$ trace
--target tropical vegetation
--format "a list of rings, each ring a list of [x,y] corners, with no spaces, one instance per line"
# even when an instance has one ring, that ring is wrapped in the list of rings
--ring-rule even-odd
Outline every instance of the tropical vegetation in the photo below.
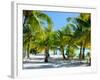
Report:
[[[67,60],[75,60],[73,59],[81,60],[85,60],[88,55],[90,62],[91,60],[91,58],[90,53],[92,52],[87,52],[89,53],[85,54],[85,50],[88,49],[90,50],[91,48],[91,14],[89,13],[80,13],[80,15],[76,17],[70,17],[66,19],[68,22],[69,23],[61,26],[63,26],[62,28],[58,30],[54,30],[54,24],[51,17],[50,17],[46,14],[41,11],[33,10],[35,11],[28,10],[24,10],[23,13],[23,58],[27,58],[30,59],[30,54],[35,53],[35,55],[38,54],[40,54],[43,50],[45,54],[44,62],[48,62],[48,58],[50,57],[50,50],[54,51],[54,54],[57,54],[57,50],[59,50],[60,51],[62,55],[62,59]],[[76,55],[75,51],[78,50],[80,51],[78,55]]]

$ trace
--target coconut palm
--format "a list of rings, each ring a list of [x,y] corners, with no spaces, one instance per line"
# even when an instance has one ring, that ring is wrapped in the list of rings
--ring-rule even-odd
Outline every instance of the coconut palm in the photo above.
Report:
[[[90,15],[89,13],[81,13],[79,17],[73,18],[68,18],[68,20],[72,22],[72,26],[73,24],[76,28],[74,34],[75,44],[76,42],[79,47],[80,45],[80,50],[79,59],[84,59],[84,56],[86,45],[87,47],[90,46],[90,36],[91,28],[90,30],[91,26]]]
[[[51,46],[52,43],[51,40],[52,42],[51,37],[52,33],[52,29],[48,27],[45,27],[44,30],[44,36],[42,35],[40,35],[44,37],[39,39],[38,37],[34,42],[34,43],[39,49],[44,50],[45,54],[45,57],[44,62],[48,62],[48,58],[50,54],[49,55],[49,50]]]
[[[23,37],[23,47],[25,50],[27,57],[28,58],[30,58],[29,54],[30,50],[30,44],[32,37],[32,32],[30,28],[32,28],[28,26],[30,25],[27,25],[25,30],[25,26],[23,29],[23,34],[24,32]],[[25,56],[24,55],[24,57],[25,57]]]
[[[80,35],[81,51],[83,51],[83,52],[81,52],[82,56],[80,55],[80,56],[82,59],[85,59],[85,48],[88,47],[88,45],[90,45],[90,42],[91,40],[90,40],[90,36],[92,35],[90,33],[91,33],[91,29],[90,29],[91,28],[91,22],[90,22],[90,14],[82,13],[80,14],[80,18],[77,19],[77,21],[81,25],[81,36]],[[87,44],[89,44],[87,45]]]
[[[59,44],[57,38],[58,40],[57,35],[57,31],[53,31],[51,36],[52,44],[50,49],[53,50],[55,56],[56,53],[57,55],[57,51],[59,48],[58,49]]]
[[[63,57],[63,59],[66,59],[64,52],[64,48],[66,44],[67,37],[64,35],[63,31],[59,30],[57,32],[57,40],[56,38],[58,45],[58,49],[59,47]]]
[[[91,15],[89,13],[87,14],[80,14],[80,16],[83,20],[83,24],[84,22],[83,26],[87,27],[86,28],[83,34],[84,34],[83,37],[84,37],[83,46],[83,54],[82,59],[85,59],[85,48],[89,48],[91,45],[91,19],[90,21]]]
[[[74,42],[75,41],[73,37],[74,36],[74,31],[76,30],[75,26],[71,24],[67,24],[65,27],[62,28],[62,31],[63,31],[65,37],[66,35],[65,48],[66,48],[67,59],[69,59],[71,56],[73,57],[74,56],[75,56],[75,53],[74,53],[75,49],[77,49],[76,43]],[[72,55],[74,55],[72,56]]]
[[[23,44],[25,45],[26,42],[27,43],[29,44],[26,44],[27,48],[27,54],[31,53],[30,52],[30,42],[32,42],[36,40],[37,39],[43,38],[44,37],[43,34],[44,36],[43,26],[46,25],[49,27],[53,26],[52,25],[52,22],[49,16],[40,11],[30,11],[24,10],[23,13],[23,33],[25,34],[22,34],[27,36],[23,36],[26,38],[23,38]],[[26,31],[25,29],[26,27]],[[24,40],[25,42],[24,44]],[[32,43],[31,45],[33,45]],[[29,58],[29,55],[28,56]]]

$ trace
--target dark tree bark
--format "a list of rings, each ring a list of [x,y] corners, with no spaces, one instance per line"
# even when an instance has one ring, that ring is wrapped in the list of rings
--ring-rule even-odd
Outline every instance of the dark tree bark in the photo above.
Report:
[[[83,52],[82,59],[85,59],[85,47],[83,47]]]
[[[62,46],[61,50],[61,54],[62,52],[63,59],[66,59],[64,52],[64,48]]]
[[[91,58],[89,58],[89,66],[91,66]]]
[[[49,54],[49,50],[46,46],[45,51],[45,58],[44,62],[48,62]]]
[[[82,44],[81,42],[80,47],[79,59],[82,60]]]

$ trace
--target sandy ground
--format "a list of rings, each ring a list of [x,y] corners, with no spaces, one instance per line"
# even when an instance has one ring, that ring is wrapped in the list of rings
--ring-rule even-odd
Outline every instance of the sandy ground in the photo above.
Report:
[[[31,58],[29,59],[24,59],[23,62],[23,69],[41,69],[52,68],[56,68],[67,67],[65,68],[74,67],[86,67],[89,65],[85,63],[87,62],[85,61],[71,60],[64,60],[62,59],[62,55],[50,55],[50,58],[48,60],[50,61],[48,63],[44,63],[44,55],[31,55]]]

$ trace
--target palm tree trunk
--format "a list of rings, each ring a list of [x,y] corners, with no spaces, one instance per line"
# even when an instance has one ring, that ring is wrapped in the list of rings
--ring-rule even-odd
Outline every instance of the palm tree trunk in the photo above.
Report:
[[[89,58],[89,66],[91,66],[91,58]]]
[[[82,60],[82,44],[81,42],[80,47],[79,59]]]
[[[85,47],[83,47],[83,52],[82,59],[85,59]]]
[[[66,59],[64,52],[64,48],[61,48],[61,52],[64,60],[65,59]]]
[[[48,62],[49,52],[49,50],[47,46],[45,49],[45,58],[44,62]]]

